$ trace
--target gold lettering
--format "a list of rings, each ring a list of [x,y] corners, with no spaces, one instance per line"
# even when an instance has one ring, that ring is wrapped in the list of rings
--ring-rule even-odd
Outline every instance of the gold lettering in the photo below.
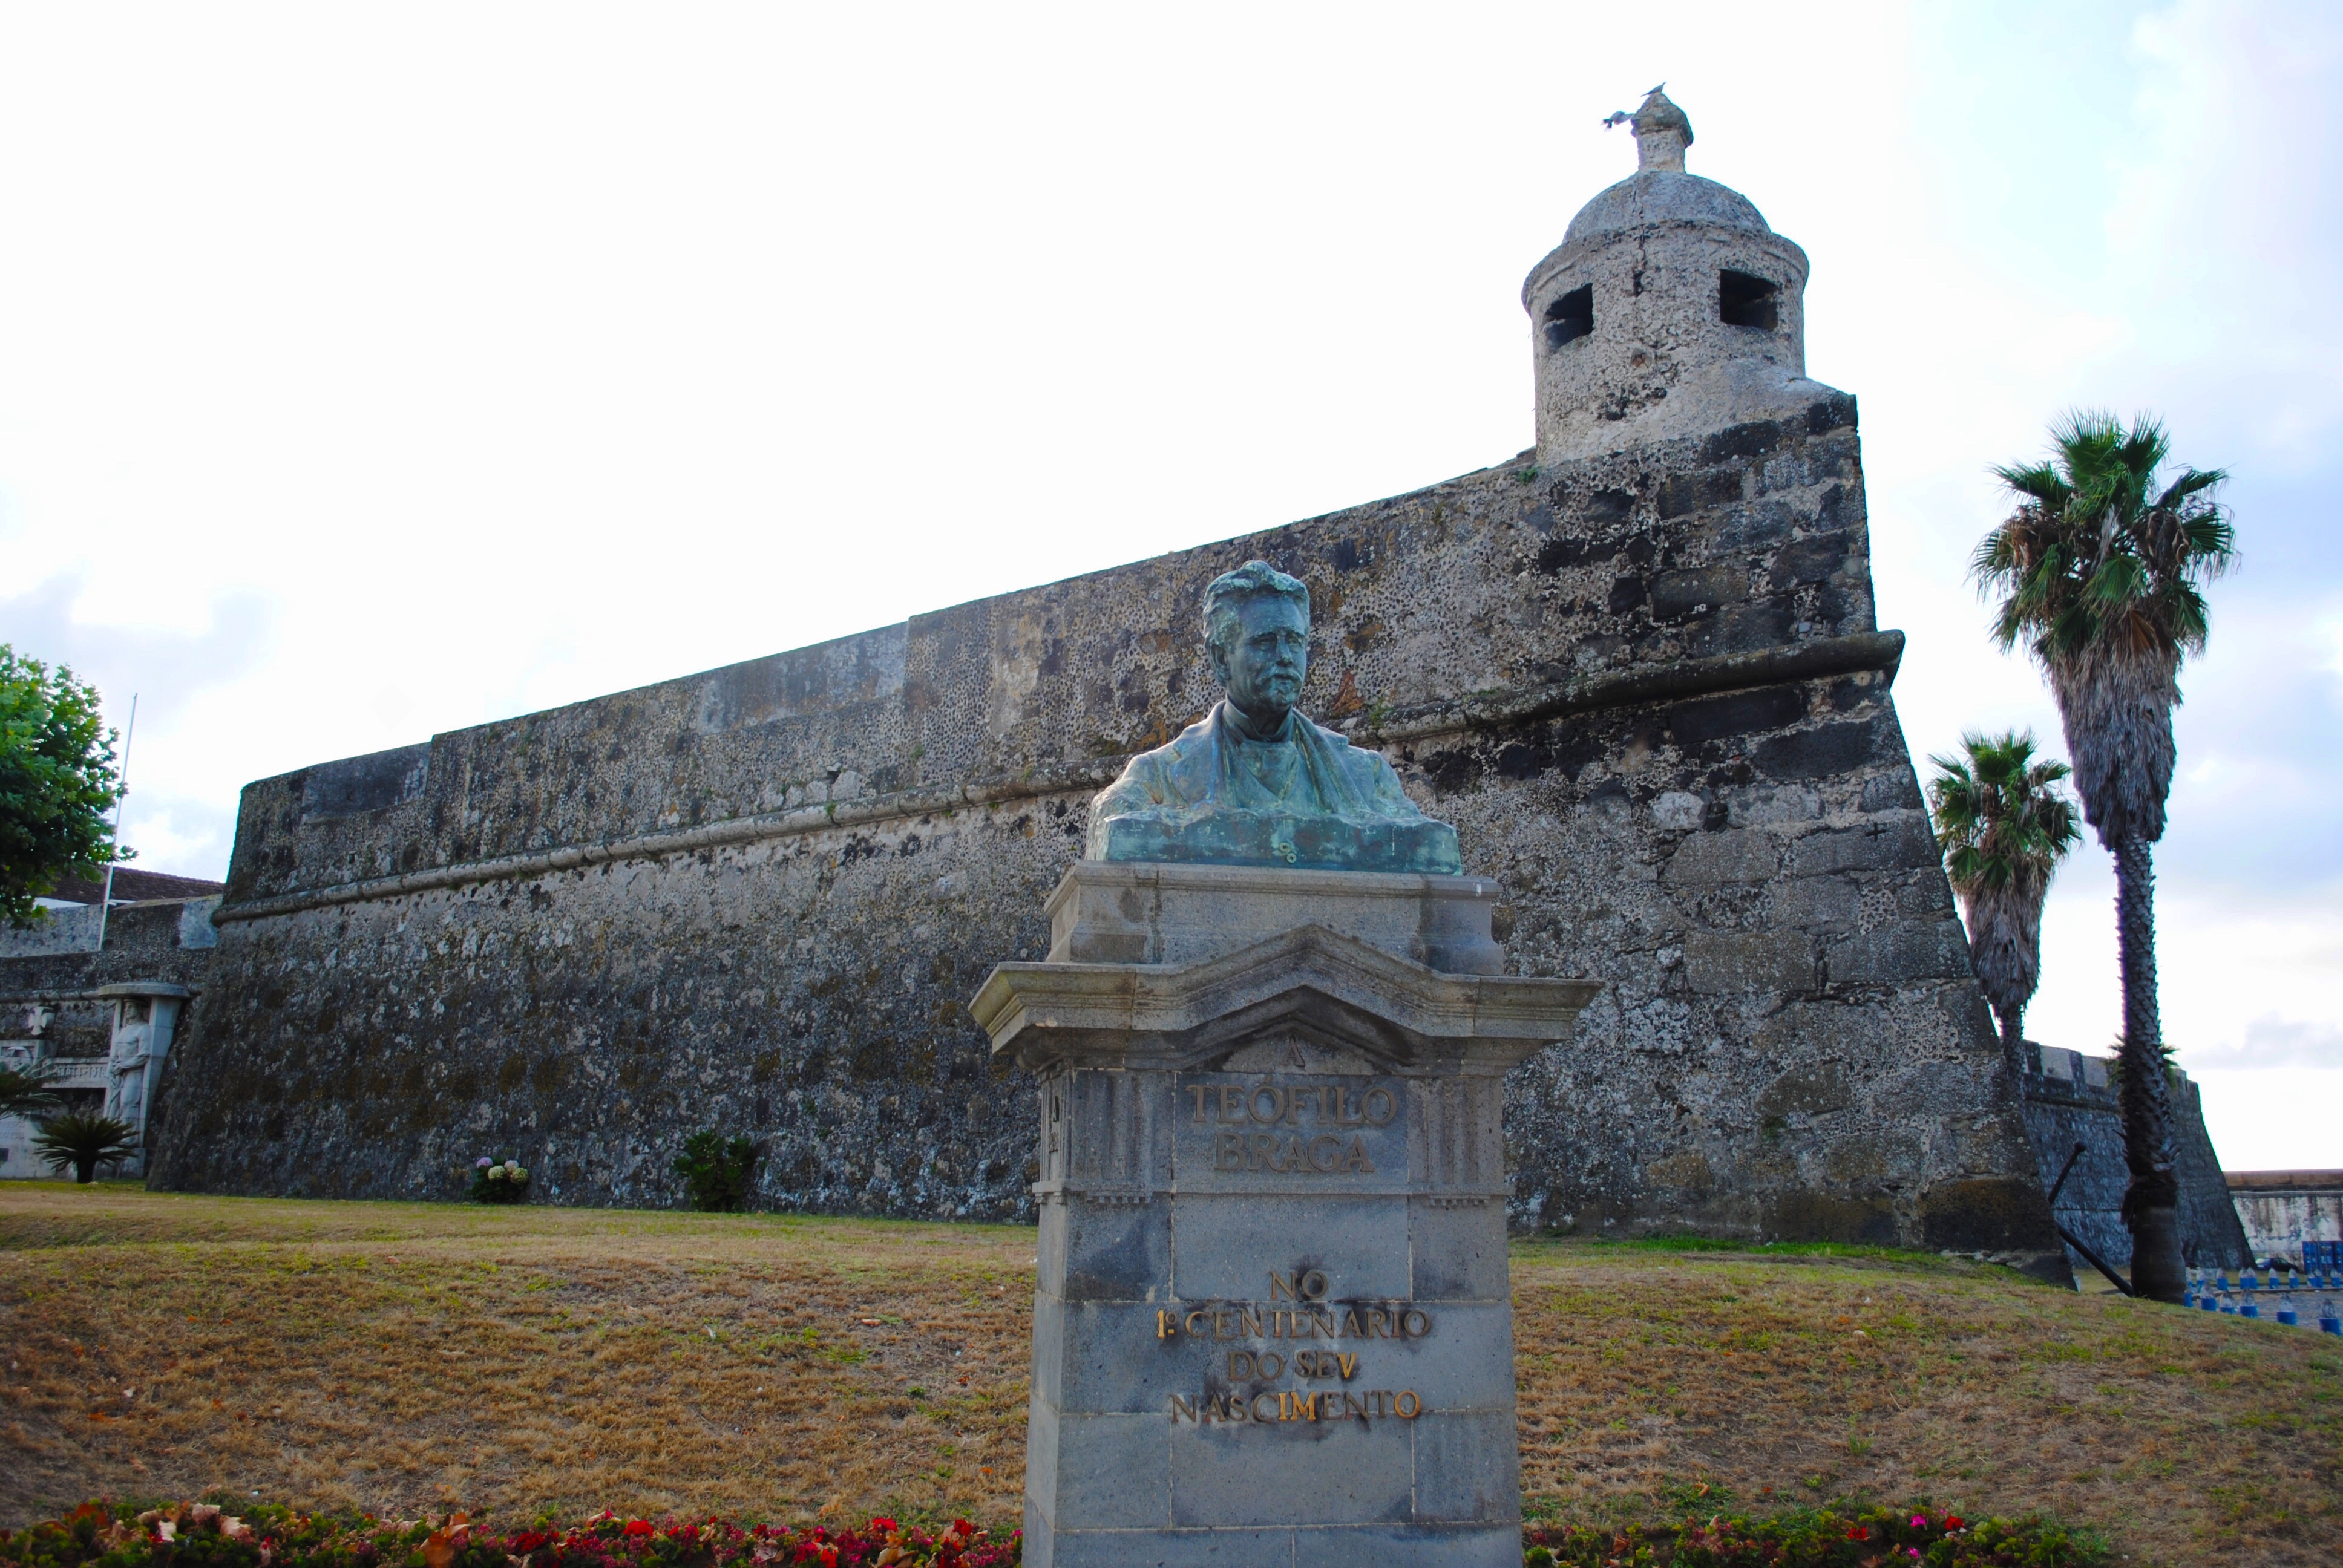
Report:
[[[1374,1173],[1374,1168],[1368,1157],[1361,1136],[1353,1135],[1347,1156],[1342,1167],[1345,1171],[1356,1170],[1371,1174]]]
[[[1251,1352],[1241,1351],[1232,1351],[1228,1358],[1228,1375],[1232,1382],[1252,1381],[1255,1375],[1256,1366],[1255,1358]]]
[[[1314,1301],[1322,1300],[1330,1288],[1328,1278],[1322,1271],[1312,1269],[1302,1273],[1298,1282],[1299,1293],[1304,1300]]]
[[[1363,1332],[1359,1313],[1354,1308],[1344,1312],[1342,1332],[1344,1337],[1361,1338]]]
[[[1433,1322],[1427,1313],[1418,1309],[1411,1309],[1401,1314],[1402,1337],[1422,1337],[1429,1333]]]
[[[1197,1325],[1200,1320],[1206,1320],[1210,1314],[1204,1310],[1199,1309],[1189,1312],[1184,1321],[1185,1331],[1192,1335],[1197,1332]]]
[[[1421,1401],[1413,1391],[1402,1391],[1393,1402],[1393,1411],[1401,1419],[1413,1420],[1421,1412]]]
[[[1290,1276],[1271,1271],[1268,1275],[1270,1282],[1270,1301],[1297,1299],[1292,1281]]]
[[[1176,1336],[1178,1330],[1175,1314],[1168,1311],[1159,1310],[1156,1314],[1157,1322],[1157,1332],[1159,1339],[1167,1339]]]
[[[1339,1354],[1335,1358],[1339,1367],[1339,1375],[1344,1380],[1349,1380],[1355,1374],[1358,1360],[1357,1354]]]
[[[1368,1412],[1365,1402],[1345,1392],[1342,1395],[1343,1418],[1355,1418],[1364,1420]]]
[[[1390,1090],[1376,1086],[1367,1091],[1363,1098],[1363,1108],[1364,1118],[1368,1124],[1379,1127],[1389,1123],[1396,1115],[1396,1099]],[[1378,1115],[1376,1106],[1379,1098],[1382,1102],[1382,1113]]]
[[[1365,1337],[1376,1337],[1379,1333],[1388,1338],[1391,1333],[1391,1314],[1383,1311],[1370,1309],[1367,1314],[1367,1324]]]
[[[1174,1394],[1171,1396],[1172,1418],[1175,1423],[1184,1415],[1192,1424],[1199,1423],[1200,1418],[1195,1402],[1181,1395]],[[1211,1402],[1209,1397],[1206,1401],[1207,1407]]]
[[[1282,1357],[1273,1352],[1262,1352],[1255,1357],[1255,1363],[1258,1377],[1262,1380],[1273,1380],[1282,1375],[1285,1364]]]
[[[1314,1312],[1310,1314],[1312,1325],[1312,1337],[1337,1338],[1338,1334],[1334,1315],[1331,1311],[1323,1313]]]
[[[1264,1399],[1275,1399],[1279,1396],[1266,1392],[1255,1394],[1250,1403],[1249,1414],[1251,1419],[1256,1422],[1268,1422],[1282,1418],[1262,1415],[1258,1407],[1261,1401]]]
[[[1240,1324],[1247,1337],[1262,1337],[1262,1313],[1257,1306],[1240,1306],[1238,1313]]]

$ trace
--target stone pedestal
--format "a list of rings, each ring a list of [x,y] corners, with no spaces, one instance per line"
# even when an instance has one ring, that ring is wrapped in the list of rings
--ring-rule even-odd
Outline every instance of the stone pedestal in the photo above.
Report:
[[[1505,1257],[1503,1091],[1506,1069],[1568,1033],[1594,985],[1500,977],[1487,922],[1498,889],[1482,879],[1081,862],[1052,896],[1053,961],[996,968],[971,1005],[995,1044],[1041,1078],[1040,1238],[1026,1494],[1026,1558],[1036,1568],[1099,1564],[1517,1564],[1521,1557],[1512,1330]]]

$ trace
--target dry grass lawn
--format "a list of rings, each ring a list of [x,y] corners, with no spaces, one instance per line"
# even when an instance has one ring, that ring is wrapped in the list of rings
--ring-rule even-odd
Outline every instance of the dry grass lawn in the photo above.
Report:
[[[1032,1233],[1021,1229],[756,1216],[209,1199],[13,1182],[0,1184],[0,1523],[17,1524],[86,1495],[184,1496],[219,1487],[294,1503],[404,1513],[462,1505],[509,1521],[604,1507],[788,1518],[890,1511],[1015,1522],[1020,1493]],[[1654,1247],[1535,1242],[1514,1251],[1524,1489],[1533,1513],[1594,1519],[1842,1495],[1928,1500],[1966,1512],[2047,1511],[2099,1526],[2136,1563],[2328,1563],[2343,1559],[2343,1343],[2303,1331],[2056,1292],[1996,1269],[1927,1258],[1685,1252]]]

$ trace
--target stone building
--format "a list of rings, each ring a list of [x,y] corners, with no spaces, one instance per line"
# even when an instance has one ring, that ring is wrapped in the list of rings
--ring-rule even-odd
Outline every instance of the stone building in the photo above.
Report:
[[[2343,1170],[2227,1171],[2226,1185],[2251,1258],[2275,1260],[2328,1276],[2336,1271],[2338,1243],[2343,1243]]]
[[[1307,581],[1317,610],[1306,712],[1389,754],[1423,807],[1459,827],[1465,867],[1509,890],[1499,927],[1513,972],[1601,980],[1576,1036],[1513,1075],[1512,1211],[1517,1224],[1600,1233],[1674,1229],[1996,1251],[2064,1272],[2021,1115],[1976,985],[1889,694],[1903,639],[1875,623],[1855,400],[1804,376],[1804,255],[1738,194],[1683,171],[1690,125],[1659,97],[1637,117],[1639,171],[1591,200],[1527,281],[1538,447],[1420,491],[747,663],[255,782],[245,790],[212,989],[166,1081],[157,1184],[221,1191],[449,1197],[474,1156],[518,1154],[558,1203],[671,1202],[670,1154],[699,1127],[756,1133],[761,1202],[824,1210],[1001,1219],[1031,1214],[1028,1089],[991,1062],[964,1002],[995,961],[1044,954],[1043,898],[1079,851],[1089,799],[1127,759],[1201,716],[1213,695],[1197,625],[1203,585],[1256,556]]]
[[[110,903],[96,880],[62,882],[38,926],[24,930],[0,930],[0,1065],[17,1067],[46,1062],[70,1109],[102,1112],[127,1121],[146,1142],[156,1091],[185,1010],[200,991],[217,942],[210,914],[221,904],[219,883],[121,868],[116,872]],[[35,1127],[24,1118],[0,1117],[0,1180],[52,1177],[31,1147]],[[114,1174],[143,1174],[144,1158],[128,1161]]]

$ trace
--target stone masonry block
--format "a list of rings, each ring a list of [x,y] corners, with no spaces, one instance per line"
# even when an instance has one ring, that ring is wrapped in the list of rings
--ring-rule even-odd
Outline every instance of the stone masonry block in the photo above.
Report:
[[[1815,990],[1815,967],[1813,940],[1799,932],[1694,932],[1684,942],[1688,982],[1694,992],[1718,995],[1748,992],[1799,993]]]
[[[1746,572],[1735,564],[1663,572],[1653,579],[1650,591],[1654,617],[1664,621],[1676,620],[1705,609],[1738,603],[1747,597]]]
[[[1769,739],[1759,745],[1753,759],[1759,770],[1778,780],[1817,779],[1854,771],[1870,762],[1882,749],[1881,737],[1875,722],[1865,720],[1829,724]]]
[[[1475,1206],[1448,1206],[1423,1197],[1410,1201],[1410,1248],[1413,1278],[1413,1297],[1419,1302],[1458,1300],[1503,1300],[1508,1292],[1504,1211],[1502,1201],[1493,1199]]]
[[[1519,1437],[1515,1418],[1510,1411],[1429,1415],[1415,1422],[1415,1517],[1422,1521],[1493,1523],[1519,1516]]]
[[[1251,1563],[1285,1564],[1293,1558],[1295,1532],[1289,1527],[1239,1530],[1149,1531],[1144,1533],[1106,1531],[1067,1533],[1053,1542],[1038,1539],[1034,1530],[1026,1532],[1023,1561],[1028,1568],[1233,1568]],[[1049,1555],[1037,1558],[1037,1548]]]
[[[1408,1260],[1401,1251],[1384,1244],[1389,1200],[1369,1197],[1299,1196],[1268,1204],[1249,1194],[1182,1194],[1172,1200],[1173,1295],[1184,1301],[1256,1300],[1267,1295],[1264,1270],[1323,1268],[1338,1272],[1336,1287],[1344,1296],[1403,1300],[1411,1286]]]
[[[1034,1369],[1035,1387],[1064,1413],[1148,1414],[1161,1427],[1172,1393],[1193,1395],[1209,1371],[1210,1356],[1204,1345],[1183,1337],[1159,1338],[1156,1308],[1131,1303],[1080,1302],[1052,1307],[1059,1322],[1057,1361],[1046,1383],[1041,1364]],[[1046,1297],[1036,1302],[1037,1324],[1049,1302]]]
[[[1835,929],[1850,927],[1859,920],[1862,895],[1855,883],[1841,876],[1802,876],[1781,879],[1769,888],[1770,912],[1776,925],[1811,929]]]
[[[1170,1238],[1158,1215],[1148,1212],[1152,1204],[1167,1201],[1159,1197],[1148,1204],[1099,1203],[1071,1195],[1064,1203],[1049,1205],[1041,1221],[1046,1240],[1062,1253],[1064,1299],[1071,1301],[1147,1301],[1161,1293],[1171,1270]]]
[[[1971,972],[1967,944],[1958,920],[1946,920],[1928,926],[1906,925],[1855,935],[1829,945],[1825,956],[1829,979],[1835,984],[1903,984],[1920,980],[1967,977]]]
[[[1869,824],[1859,828],[1818,831],[1798,839],[1792,848],[1791,865],[1795,873],[1809,876],[1839,871],[1908,869],[1936,864],[1938,858],[1937,845],[1925,820],[1916,815]]]
[[[1387,1418],[1370,1421],[1283,1422],[1265,1428],[1251,1423],[1202,1427],[1171,1450],[1173,1525],[1212,1524],[1238,1527],[1314,1523],[1404,1523],[1410,1516],[1413,1493],[1412,1422]]]
[[[1468,1527],[1428,1532],[1419,1528],[1404,1532],[1368,1528],[1298,1530],[1294,1533],[1293,1568],[1360,1568],[1367,1563],[1378,1568],[1517,1568],[1523,1554],[1519,1525],[1509,1524],[1500,1527]]]
[[[1061,1412],[1056,1418],[1059,1462],[1054,1468],[1054,1492],[1051,1510],[1058,1531],[1164,1527],[1171,1518],[1170,1445],[1163,1416],[1157,1411],[1142,1414],[1082,1414]]]
[[[1735,881],[1755,881],[1772,878],[1781,867],[1781,839],[1770,833],[1751,829],[1731,829],[1696,835],[1684,839],[1669,860],[1662,876],[1667,883],[1696,886]]]

